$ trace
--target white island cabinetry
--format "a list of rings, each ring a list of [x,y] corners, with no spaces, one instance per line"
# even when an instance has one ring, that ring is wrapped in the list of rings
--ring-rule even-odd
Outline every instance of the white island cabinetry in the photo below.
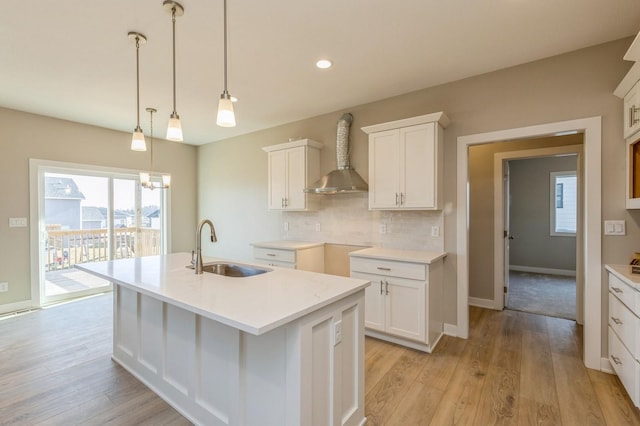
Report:
[[[411,347],[422,351],[431,352],[443,333],[443,261],[445,253],[381,249],[377,248],[370,248],[349,253],[351,257],[351,277],[369,280],[372,285],[365,290],[365,326],[367,335]]]
[[[612,366],[636,407],[640,407],[640,276],[631,274],[631,267],[626,265],[605,265],[608,273],[609,295],[609,309],[608,332],[609,360]]]
[[[368,281],[279,268],[255,276],[239,278],[206,273],[198,276],[184,266],[190,262],[190,255],[182,253],[168,255],[83,264],[81,269],[114,282],[114,328],[113,359],[139,379],[196,425],[364,425],[364,291]]]

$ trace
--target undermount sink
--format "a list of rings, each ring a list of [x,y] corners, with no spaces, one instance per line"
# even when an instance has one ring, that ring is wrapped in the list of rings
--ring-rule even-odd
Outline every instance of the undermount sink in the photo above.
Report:
[[[270,269],[266,269],[253,266],[236,264],[235,263],[219,262],[203,263],[203,272],[211,273],[229,277],[247,277],[261,274],[272,271]],[[191,269],[195,269],[193,265],[186,266]]]

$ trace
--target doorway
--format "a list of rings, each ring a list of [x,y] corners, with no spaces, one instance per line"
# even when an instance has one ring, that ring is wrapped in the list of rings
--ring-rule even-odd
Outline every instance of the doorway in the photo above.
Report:
[[[583,310],[584,314],[584,363],[589,368],[601,370],[602,335],[601,331],[602,317],[601,293],[602,275],[601,236],[601,172],[602,118],[598,116],[587,118],[501,130],[458,137],[457,141],[456,226],[456,239],[457,323],[455,328],[450,327],[449,332],[465,339],[469,334],[469,251],[468,228],[469,214],[468,203],[469,189],[468,150],[471,145],[505,142],[516,139],[577,133],[583,133],[584,141],[583,203],[584,209],[581,215],[584,238],[584,251],[577,260],[577,273],[582,275],[584,282]]]
[[[32,305],[38,306],[110,291],[110,282],[76,269],[77,264],[166,253],[167,198],[165,190],[150,190],[142,187],[136,172],[64,163],[30,160],[32,245]]]
[[[504,247],[504,265],[496,265],[496,271],[503,268],[504,284],[504,308],[574,320],[578,319],[577,308],[580,304],[577,297],[576,261],[583,249],[576,241],[582,241],[577,212],[581,211],[579,185],[582,180],[578,173],[578,164],[582,149],[581,145],[560,147],[501,153],[502,167],[494,172],[502,174],[502,188],[495,189],[494,194],[503,193],[503,209],[493,213],[503,216],[503,241],[493,242]],[[500,168],[499,160],[493,162]]]

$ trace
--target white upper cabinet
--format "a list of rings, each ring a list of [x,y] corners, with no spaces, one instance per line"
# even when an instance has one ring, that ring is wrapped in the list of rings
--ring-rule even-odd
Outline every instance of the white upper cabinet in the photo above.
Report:
[[[627,138],[632,135],[640,129],[640,82],[637,82],[625,96],[624,99],[624,115],[623,119],[624,127],[624,137]]]
[[[369,209],[374,210],[441,210],[442,191],[443,131],[449,121],[445,114],[441,112],[361,128],[369,135]]]
[[[268,210],[281,210],[298,211],[313,210],[313,205],[310,201],[310,196],[304,193],[304,188],[320,178],[320,150],[323,144],[309,139],[303,139],[262,148],[268,153]]]

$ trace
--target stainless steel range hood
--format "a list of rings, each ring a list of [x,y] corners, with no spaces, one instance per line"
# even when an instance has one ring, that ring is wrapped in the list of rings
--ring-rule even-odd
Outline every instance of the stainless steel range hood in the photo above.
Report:
[[[350,112],[342,115],[337,124],[336,154],[337,158],[337,169],[324,176],[309,187],[304,189],[306,193],[329,194],[343,193],[364,192],[368,192],[368,185],[356,171],[350,167],[349,160],[349,134],[350,128],[353,118]]]

